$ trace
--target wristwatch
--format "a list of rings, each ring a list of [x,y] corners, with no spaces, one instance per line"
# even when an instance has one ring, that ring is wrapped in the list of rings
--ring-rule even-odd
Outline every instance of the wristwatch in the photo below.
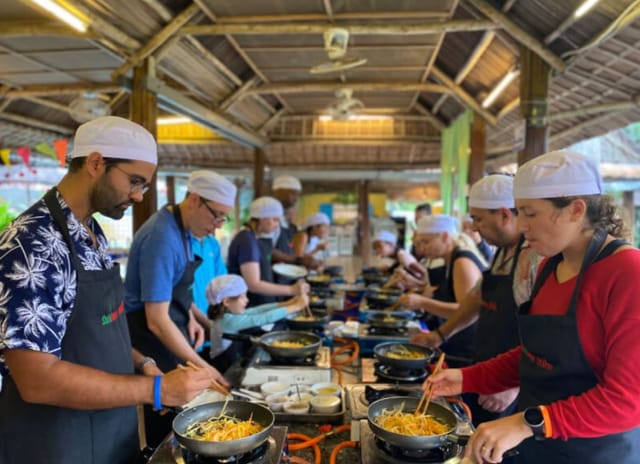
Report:
[[[150,357],[143,357],[135,366],[135,371],[139,373],[143,373],[143,368],[147,365],[149,364],[156,365],[156,363],[154,359]]]
[[[529,427],[530,427],[533,433],[534,439],[539,440],[545,440],[544,426],[545,427],[544,417],[540,408],[541,407],[529,407],[524,410],[523,419],[524,423]]]

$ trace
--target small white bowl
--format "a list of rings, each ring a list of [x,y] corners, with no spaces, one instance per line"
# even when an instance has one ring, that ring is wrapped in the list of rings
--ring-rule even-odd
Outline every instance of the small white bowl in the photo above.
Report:
[[[279,393],[283,394],[287,394],[289,391],[289,385],[282,382],[274,381],[272,382],[267,382],[261,385],[260,389],[262,393],[265,397],[270,395]]]
[[[284,412],[291,414],[305,414],[309,412],[310,405],[309,401],[288,401],[283,404],[283,408]]]
[[[319,383],[313,384],[311,388],[311,392],[315,395],[332,395],[337,397],[341,396],[342,388],[339,384],[332,383],[328,382]]]
[[[340,398],[332,395],[320,395],[313,397],[310,401],[310,403],[312,410],[318,413],[325,414],[335,413],[339,411],[339,409],[341,402]]]
[[[265,399],[269,408],[274,412],[282,411],[284,403],[289,400],[286,394],[282,393],[277,393],[267,396]]]

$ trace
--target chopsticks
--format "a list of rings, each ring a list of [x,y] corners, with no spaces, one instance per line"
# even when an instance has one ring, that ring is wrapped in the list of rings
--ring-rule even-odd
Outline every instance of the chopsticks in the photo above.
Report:
[[[415,411],[414,415],[423,415],[427,412],[429,404],[431,400],[433,392],[433,384],[429,383],[422,396]],[[431,375],[436,375],[441,369],[446,353],[442,352]]]
[[[214,378],[210,376],[211,384],[211,389],[220,393],[226,396],[230,395],[230,391],[220,383]],[[186,365],[190,368],[197,370],[204,369],[191,362],[192,361],[187,361]],[[185,369],[187,368],[179,364],[180,368]]]
[[[313,317],[313,314],[311,310],[309,305],[307,304],[304,309],[304,311],[305,315],[309,317]]]

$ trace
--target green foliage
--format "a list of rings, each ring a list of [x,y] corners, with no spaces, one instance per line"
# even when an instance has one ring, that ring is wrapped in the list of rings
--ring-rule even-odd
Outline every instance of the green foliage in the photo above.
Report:
[[[340,192],[331,200],[333,203],[342,204],[356,204],[357,202],[357,194],[354,192]]]
[[[10,209],[8,203],[4,203],[0,204],[0,231],[4,230],[8,225],[16,216]]]

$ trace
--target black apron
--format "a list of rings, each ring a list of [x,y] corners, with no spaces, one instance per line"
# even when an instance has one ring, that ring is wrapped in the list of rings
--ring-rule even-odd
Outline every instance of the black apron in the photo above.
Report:
[[[590,264],[611,254],[620,246],[624,245],[624,241],[612,241],[598,254],[607,235],[605,231],[597,230],[588,247],[566,315],[530,315],[531,302],[527,302],[520,307],[518,316],[522,349],[520,364],[521,387],[519,401],[519,409],[546,404],[581,394],[597,385],[597,379],[583,352],[576,324],[577,302],[581,277]],[[640,427],[627,432],[595,438],[573,438],[568,440],[550,439],[539,441],[530,438],[522,442],[519,447],[518,463],[599,464],[607,463],[626,464],[636,464],[640,462]],[[549,259],[539,274],[533,289],[531,299],[533,300],[545,281],[555,270],[562,257],[558,255]],[[552,365],[551,369],[538,366],[546,361]],[[527,353],[537,358],[538,364],[528,358]]]
[[[457,359],[447,358],[447,365],[450,367],[462,367],[470,365],[474,356],[476,345],[476,336],[478,323],[476,322],[449,338],[441,347],[442,351]],[[453,271],[454,264],[457,259],[465,257],[470,259],[477,265],[480,270],[484,269],[481,263],[473,252],[457,247],[453,250],[449,264],[446,267],[446,276],[442,279],[439,287],[434,293],[434,299],[445,302],[456,302],[453,283]],[[444,319],[438,318],[440,323],[444,323]]]
[[[183,224],[178,206],[176,204],[173,208],[173,213],[181,235],[185,256],[187,263],[183,274],[179,282],[173,287],[169,309],[169,316],[188,341],[189,339],[188,330],[189,312],[193,299],[192,289],[195,272],[203,259],[197,256],[190,262],[188,247]],[[142,353],[155,359],[158,366],[164,373],[176,368],[181,361],[148,329],[146,316],[144,308],[127,313],[133,346]]]
[[[477,334],[477,340],[474,361],[478,362],[490,359],[513,348],[519,344],[517,315],[518,308],[513,293],[513,282],[518,260],[524,240],[521,236],[512,259],[510,274],[498,275],[492,273],[497,258],[500,254],[500,250],[496,252],[491,268],[483,272],[483,277],[481,289],[482,303],[479,314]],[[488,411],[477,403],[477,395],[473,394],[469,405],[472,410],[474,425],[514,414],[518,403],[514,400],[503,412],[497,413]]]
[[[289,222],[288,227],[283,227],[281,222],[280,224],[280,233],[273,247],[284,254],[294,256],[294,251],[292,246],[293,238],[297,231],[297,227]],[[295,283],[296,279],[276,274],[275,273],[273,282],[284,285],[291,285]],[[274,301],[287,299],[286,298],[274,298]]]
[[[260,272],[260,280],[272,283],[274,283],[274,276],[272,268],[272,258],[273,242],[271,238],[259,238],[255,237],[255,233],[252,232],[253,236],[256,238],[260,252],[259,270]],[[274,296],[259,294],[248,291],[247,293],[248,301],[248,307],[252,307],[277,301],[277,298]]]
[[[76,410],[44,405],[26,403],[21,399],[13,379],[9,376],[4,379],[3,391],[0,395],[0,461],[4,464],[44,463],[57,464],[112,464],[132,462],[138,451],[136,407],[117,408],[102,410]],[[61,360],[90,367],[114,374],[133,374],[132,352],[123,305],[124,288],[117,263],[110,269],[88,271],[83,269],[70,236],[64,216],[53,188],[44,197],[45,203],[69,247],[74,268],[77,275],[77,293],[61,347]]]

